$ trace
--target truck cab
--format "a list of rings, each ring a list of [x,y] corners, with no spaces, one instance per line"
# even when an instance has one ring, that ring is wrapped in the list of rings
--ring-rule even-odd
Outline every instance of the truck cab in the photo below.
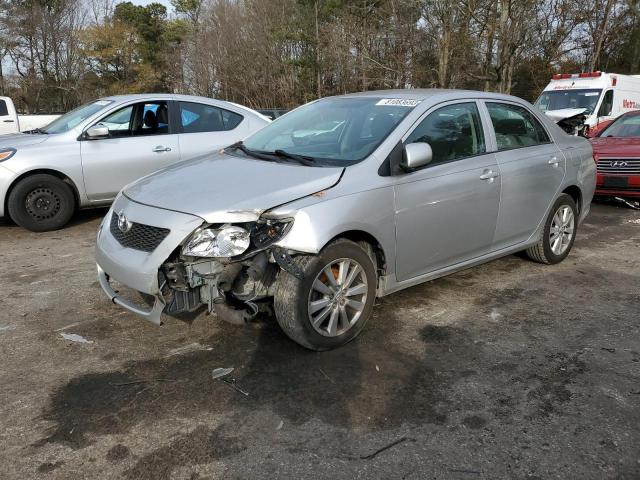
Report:
[[[0,97],[0,135],[16,133],[20,131],[18,116],[14,105],[10,97]]]
[[[555,74],[534,104],[569,134],[589,136],[589,132],[600,127],[603,122],[608,123],[622,114],[632,110],[640,109],[640,75],[624,75],[597,71],[568,74]]]

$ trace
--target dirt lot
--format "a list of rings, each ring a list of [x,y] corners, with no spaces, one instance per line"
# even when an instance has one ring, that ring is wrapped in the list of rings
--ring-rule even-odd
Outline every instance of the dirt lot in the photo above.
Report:
[[[640,211],[596,204],[567,262],[550,268],[513,256],[383,298],[359,340],[330,353],[312,353],[295,346],[270,322],[237,328],[205,315],[190,325],[172,319],[159,328],[125,312],[108,301],[96,283],[93,259],[95,229],[104,211],[82,213],[69,229],[46,234],[31,234],[5,222],[0,225],[0,383],[0,477],[9,479],[46,478],[198,479],[203,478],[427,478],[470,479],[523,478],[640,479]],[[233,375],[248,397],[209,375],[215,367],[235,367]],[[65,339],[63,334],[81,336],[89,344]]]

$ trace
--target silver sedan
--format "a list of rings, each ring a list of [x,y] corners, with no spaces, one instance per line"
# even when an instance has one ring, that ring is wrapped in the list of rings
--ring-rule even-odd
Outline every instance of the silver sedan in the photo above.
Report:
[[[18,224],[32,231],[44,231],[60,228],[66,224],[76,209],[108,204],[125,185],[141,177],[181,161],[211,153],[245,138],[271,122],[266,117],[243,106],[202,97],[164,94],[147,94],[106,97],[82,106],[58,118],[44,128],[25,133],[0,137],[0,217],[8,215]]]
[[[97,243],[98,280],[112,301],[160,325],[163,315],[195,315],[205,308],[231,323],[245,323],[262,312],[273,312],[284,333],[301,345],[318,351],[334,348],[356,337],[370,317],[375,298],[521,250],[536,262],[554,265],[568,256],[579,224],[588,214],[595,187],[596,167],[588,140],[568,135],[527,102],[511,96],[469,91],[425,90],[389,90],[321,99],[290,112],[255,134],[221,152],[158,172],[126,187],[118,197],[99,228]],[[146,305],[122,294],[125,286],[145,294]]]

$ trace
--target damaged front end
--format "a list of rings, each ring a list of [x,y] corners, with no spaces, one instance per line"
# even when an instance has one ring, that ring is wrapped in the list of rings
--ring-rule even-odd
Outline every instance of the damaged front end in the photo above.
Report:
[[[568,134],[576,136],[586,136],[588,131],[586,109],[582,108],[583,109],[564,109],[560,110],[546,111],[545,114],[549,117],[561,128]]]
[[[165,314],[178,317],[206,309],[226,321],[235,324],[245,324],[261,312],[268,312],[270,307],[268,299],[274,296],[275,281],[279,270],[284,269],[295,275],[299,274],[287,252],[273,245],[290,231],[294,219],[277,219],[261,218],[255,222],[208,225],[199,228],[184,241],[161,266],[159,272],[159,283],[162,295],[166,301]]]

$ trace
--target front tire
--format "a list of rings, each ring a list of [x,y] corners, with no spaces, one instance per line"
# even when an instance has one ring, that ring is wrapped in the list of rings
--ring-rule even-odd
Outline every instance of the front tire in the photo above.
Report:
[[[356,337],[364,327],[372,311],[376,294],[377,275],[374,261],[361,246],[348,240],[338,240],[328,246],[315,256],[294,256],[295,262],[304,275],[301,281],[286,271],[280,272],[274,299],[274,308],[277,321],[287,336],[305,348],[318,351],[328,350],[344,345]]]
[[[36,174],[23,179],[12,189],[8,199],[8,213],[12,220],[20,226],[34,232],[42,232],[60,229],[68,223],[75,210],[75,201],[73,192],[70,186],[55,176],[44,174]]]
[[[557,264],[567,257],[574,243],[577,231],[578,213],[575,202],[572,197],[566,194],[561,194],[554,204],[545,223],[544,230],[541,238],[536,245],[527,249],[526,254],[531,260],[545,264]]]

